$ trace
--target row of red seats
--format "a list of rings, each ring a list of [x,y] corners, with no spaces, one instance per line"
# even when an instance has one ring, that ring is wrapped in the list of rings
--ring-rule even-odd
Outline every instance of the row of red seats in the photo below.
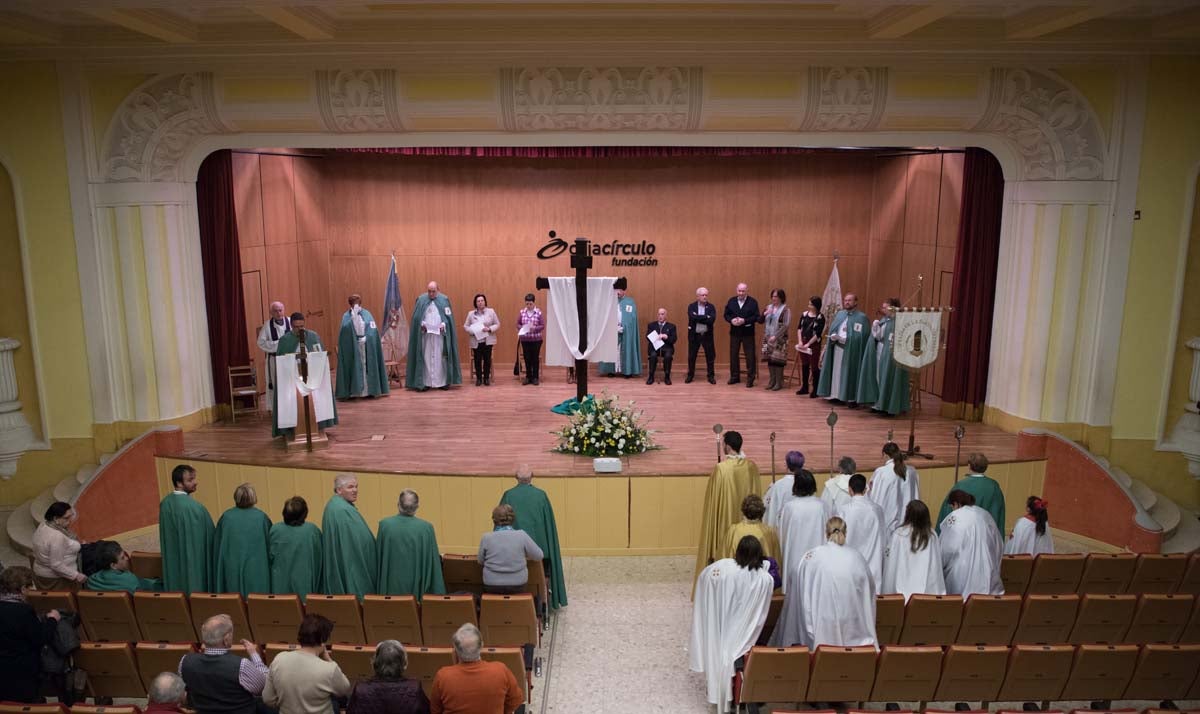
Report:
[[[1200,596],[1200,553],[1177,554],[1091,553],[1087,554],[1043,554],[1036,557],[1025,555],[1004,556],[1001,565],[1001,577],[1007,594],[1154,594],[1182,593]]]

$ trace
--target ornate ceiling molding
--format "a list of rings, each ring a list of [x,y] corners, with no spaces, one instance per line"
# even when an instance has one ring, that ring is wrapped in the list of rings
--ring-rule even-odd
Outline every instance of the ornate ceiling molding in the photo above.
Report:
[[[529,68],[506,68],[501,71],[501,103],[503,126],[507,131],[693,131],[698,129],[702,104],[703,77],[701,67],[533,67]]]
[[[323,124],[328,130],[339,133],[396,132],[404,130],[399,111],[399,103],[395,71],[390,69],[370,69],[366,70],[341,70],[317,71],[316,78],[318,105]]]
[[[869,131],[878,128],[884,112],[888,95],[887,87],[888,71],[886,67],[810,67],[809,71],[808,92],[806,110],[799,129],[803,131]]]

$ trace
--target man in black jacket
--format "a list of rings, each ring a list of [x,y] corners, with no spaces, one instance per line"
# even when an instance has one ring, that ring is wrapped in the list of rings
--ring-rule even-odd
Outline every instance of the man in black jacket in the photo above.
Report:
[[[728,301],[724,311],[724,320],[730,324],[730,369],[731,375],[728,383],[732,385],[740,383],[740,369],[738,357],[739,350],[744,354],[747,377],[747,388],[753,387],[757,369],[756,360],[755,325],[763,319],[756,300],[748,294],[748,286],[744,283],[739,283],[736,290],[737,294]]]
[[[648,376],[646,384],[653,384],[658,359],[662,357],[664,368],[664,384],[668,385],[672,384],[670,375],[673,358],[674,347],[677,340],[677,329],[675,325],[667,321],[667,309],[659,308],[657,312],[657,321],[648,323],[645,332],[647,336],[648,350]],[[649,340],[649,334],[657,332],[662,346],[656,349],[653,341]]]
[[[701,286],[696,292],[697,300],[687,307],[688,321],[688,367],[685,383],[692,382],[695,374],[696,360],[700,347],[704,348],[707,370],[707,379],[710,384],[716,384],[714,366],[715,351],[714,336],[716,309],[708,300],[709,290]]]

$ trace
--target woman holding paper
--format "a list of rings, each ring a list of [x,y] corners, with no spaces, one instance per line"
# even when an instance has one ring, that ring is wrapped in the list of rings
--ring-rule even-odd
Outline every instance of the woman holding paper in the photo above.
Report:
[[[816,397],[816,386],[819,380],[821,348],[821,340],[825,327],[825,316],[821,313],[822,301],[821,296],[811,296],[807,310],[801,315],[798,332],[798,342],[796,347],[801,360],[802,386],[796,392],[797,396],[808,394],[812,399]],[[812,379],[812,388],[810,394],[810,374]]]
[[[469,344],[472,351],[476,386],[490,385],[490,379],[492,371],[492,353],[500,323],[494,310],[487,305],[487,297],[481,293],[474,296],[474,310],[468,312],[464,327],[469,335]]]
[[[517,319],[518,331],[518,337],[525,363],[526,377],[523,384],[539,385],[539,355],[543,340],[546,324],[542,311],[536,306],[534,294],[530,293],[525,296],[525,306],[520,312]]]

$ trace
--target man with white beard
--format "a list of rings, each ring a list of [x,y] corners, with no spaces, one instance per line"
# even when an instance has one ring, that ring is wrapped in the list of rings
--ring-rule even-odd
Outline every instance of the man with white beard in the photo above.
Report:
[[[947,497],[952,511],[942,523],[940,542],[947,594],[961,594],[964,600],[974,593],[996,595],[1005,594],[1000,574],[1000,567],[1003,550],[1003,540],[990,513],[974,505],[974,496],[956,488]]]
[[[837,513],[847,524],[846,545],[858,551],[867,563],[870,571],[874,588],[878,591],[882,584],[882,575],[883,553],[885,546],[884,516],[881,508],[866,497],[866,478],[860,474],[855,474],[849,478],[850,496],[847,503],[840,508]]]

